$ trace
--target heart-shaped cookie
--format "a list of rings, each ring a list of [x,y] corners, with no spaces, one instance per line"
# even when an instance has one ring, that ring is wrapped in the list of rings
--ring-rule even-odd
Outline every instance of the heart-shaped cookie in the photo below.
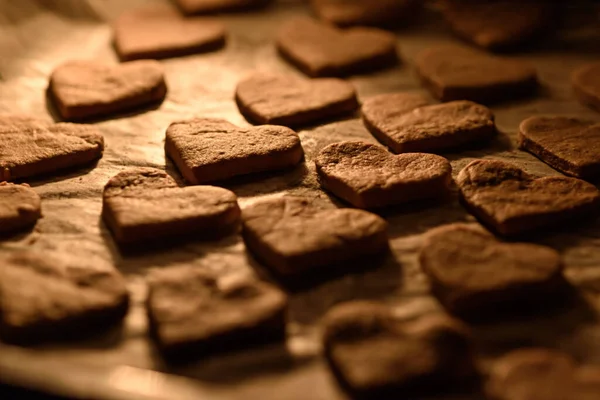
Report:
[[[577,365],[576,361],[569,355],[556,350],[537,348],[527,348],[513,351],[496,362],[491,370],[489,382],[486,386],[486,391],[490,398],[501,400],[594,400],[600,398],[600,368],[592,365]]]
[[[93,61],[69,61],[57,67],[53,72],[50,79],[49,91],[61,117],[66,120],[80,120],[95,117],[101,117],[130,110],[145,105],[156,103],[162,101],[166,95],[167,89],[161,64],[153,60],[140,60],[114,65],[109,65]]]
[[[289,276],[343,262],[351,262],[358,257],[383,252],[388,248],[387,223],[377,215],[365,211],[352,209],[319,209],[303,199],[286,197],[258,202],[244,209],[242,214],[243,226],[243,236],[247,246],[259,259],[281,276]]]
[[[458,0],[442,0],[440,4],[442,13],[452,30],[460,37],[482,48],[493,50],[500,50],[516,46],[530,40],[547,28],[552,20],[554,6],[551,2],[537,1],[501,0],[489,0],[481,2]]]
[[[373,208],[423,199],[448,195],[451,179],[451,165],[445,158],[433,154],[419,153],[409,153],[398,155],[393,155],[380,146],[358,141],[347,141],[332,144],[321,150],[315,161],[317,171],[321,184],[324,188],[358,208]]]
[[[263,7],[272,2],[272,0],[173,0],[185,14],[215,13],[224,11],[245,10]]]
[[[240,215],[237,198],[233,192],[219,187],[207,186],[178,187],[175,181],[163,171],[150,168],[139,168],[119,173],[105,185],[103,197],[103,217],[105,222],[117,241],[122,244],[161,241],[168,237],[201,234],[207,238],[215,238],[231,232],[238,226]]]
[[[229,351],[235,348],[244,347],[272,340],[282,340],[285,336],[285,317],[287,306],[287,295],[271,285],[246,276],[230,275],[218,276],[192,266],[181,266],[154,271],[149,277],[149,291],[147,304],[152,333],[162,353],[168,358],[180,360],[217,351]]]
[[[508,236],[566,223],[578,218],[590,218],[597,214],[600,203],[600,193],[596,187],[579,179],[555,176],[551,177],[535,178],[512,164],[500,161],[484,160],[475,160],[468,165],[458,174],[457,183],[466,206],[479,220],[500,234]]]
[[[410,18],[411,14],[415,7],[419,3],[412,0],[371,0],[367,2],[363,0],[311,0],[310,3],[313,10],[319,19],[341,26],[359,25],[362,26],[368,25],[379,26],[393,26],[398,25]]]
[[[415,59],[416,70],[423,84],[434,96],[442,101],[463,100],[469,100],[484,104],[507,100],[517,99],[532,94],[537,87],[536,72],[534,68],[523,62],[491,55],[456,45],[445,45],[426,49],[420,52]]]
[[[304,125],[328,118],[351,113],[359,107],[354,87],[349,83],[339,79],[332,78],[310,79],[312,80],[296,78],[292,75],[256,73],[241,81],[236,88],[236,101],[240,111],[250,122],[261,124],[274,124],[292,127]]]
[[[455,101],[442,104],[430,105],[422,104],[426,101],[421,95],[410,93],[397,93],[376,96],[364,102],[362,108],[363,121],[368,130],[380,141],[397,153],[414,152],[434,152],[447,149],[455,149],[465,145],[490,139],[496,132],[493,113],[486,107],[469,101]]]
[[[0,181],[7,181],[55,172],[59,170],[88,164],[102,156],[104,147],[103,135],[94,126],[65,123],[55,124],[26,117],[5,115],[0,117]]]
[[[592,179],[600,176],[600,123],[594,123],[574,118],[562,117],[532,117],[523,121],[520,126],[519,138],[519,147],[530,152],[554,168],[566,174],[584,179]]]
[[[169,6],[161,4],[154,4],[147,7],[133,10],[120,15],[114,25],[114,38],[115,46],[121,60],[126,61],[140,59],[153,59],[174,57],[209,51],[223,47],[225,43],[226,33],[224,25],[216,19],[191,17],[185,18],[175,9]]]
[[[397,62],[398,58],[396,50],[396,37],[391,33],[373,28],[357,28],[342,30],[306,17],[298,17],[285,23],[279,32],[276,41],[277,47],[281,55],[306,74],[313,77],[322,76],[340,76],[372,70],[388,66]]]
[[[573,89],[580,102],[593,108],[600,112],[600,62],[596,62],[587,64],[577,69],[573,74],[571,79],[572,81]]]
[[[493,318],[499,314],[537,307],[544,308],[556,298],[558,292],[565,287],[560,256],[555,250],[544,246],[522,243],[502,243],[484,229],[464,224],[452,224],[431,230],[427,233],[419,254],[421,267],[430,280],[433,293],[448,311],[463,318]]]
[[[423,317],[410,321],[401,321],[394,317],[392,310],[383,304],[356,301],[342,304],[335,307],[328,312],[323,321],[325,354],[331,368],[343,387],[349,391],[354,398],[375,399],[386,398],[407,398],[406,394],[430,393],[433,388],[440,391],[447,390],[449,386],[463,384],[475,375],[471,354],[468,329],[458,322],[444,317],[435,316]]]
[[[85,333],[96,333],[121,320],[127,312],[129,299],[128,293],[124,279],[116,270],[106,266],[99,267],[96,262],[88,262],[74,257],[70,254],[26,251],[6,252],[0,256],[0,336],[4,341],[18,343],[28,343],[79,336]]]
[[[41,200],[38,194],[26,184],[17,185],[5,182],[0,182],[0,234],[4,234],[11,233],[32,227],[41,216]]]
[[[267,125],[250,128],[241,128],[221,119],[198,118],[190,120],[172,123],[167,130],[165,146],[166,152],[176,165],[181,173],[188,182],[195,184],[226,179],[236,176],[258,172],[278,170],[291,167],[301,162],[304,154],[298,135],[292,130],[283,126]]]

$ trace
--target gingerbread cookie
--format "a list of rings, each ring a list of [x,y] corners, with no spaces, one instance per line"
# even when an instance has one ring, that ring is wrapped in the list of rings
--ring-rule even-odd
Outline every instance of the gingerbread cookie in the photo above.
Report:
[[[513,351],[496,362],[492,369],[486,391],[490,398],[496,400],[563,400],[567,399],[580,400],[594,400],[600,398],[600,367],[589,365],[578,365],[574,359],[569,355],[556,350],[537,348],[527,348]]]
[[[135,9],[125,13],[118,18],[113,27],[115,46],[121,60],[126,61],[141,59],[155,59],[175,57],[215,50],[225,46],[226,34],[225,26],[216,19],[204,18],[185,18],[171,7],[157,4],[150,7]]]
[[[241,128],[221,119],[198,118],[190,120],[172,123],[167,130],[165,148],[168,155],[188,182],[195,184],[226,179],[236,176],[258,172],[278,170],[294,166],[302,161],[303,151],[298,135],[291,129],[281,126],[267,125],[250,128]]]
[[[271,0],[173,0],[185,14],[218,13],[216,12],[231,11],[238,11],[264,7],[273,1]]]
[[[502,243],[484,229],[463,224],[452,224],[431,230],[427,233],[419,254],[421,268],[431,281],[432,291],[447,310],[453,314],[467,319],[492,318],[505,312],[519,312],[525,309],[539,308],[544,309],[553,300],[558,297],[557,293],[565,287],[560,256],[555,250],[544,246],[522,243]]]
[[[500,161],[484,160],[476,160],[467,165],[459,174],[456,181],[466,206],[479,220],[500,234],[508,236],[520,234],[570,222],[578,218],[591,218],[597,213],[600,206],[600,191],[594,186],[580,179],[553,176],[551,177],[535,178],[512,164]]]
[[[104,146],[103,136],[96,128],[90,125],[81,125],[66,123],[53,124],[48,122],[20,117],[2,116],[0,120],[0,152],[2,156],[0,160],[0,181],[6,181],[51,173],[59,170],[81,166],[92,162],[102,157]]]
[[[130,110],[143,106],[158,103],[165,98],[167,89],[161,64],[153,60],[140,60],[114,65],[109,65],[94,61],[69,61],[57,67],[53,72],[50,79],[49,91],[60,115],[65,120],[80,120],[99,117],[104,117]]]
[[[287,307],[287,296],[275,287],[254,278],[235,276],[217,276],[196,268],[186,266],[157,270],[150,276],[147,306],[152,334],[161,352],[169,359],[185,359],[217,351],[226,351],[272,340],[281,340],[285,338],[285,315]]]
[[[243,236],[247,246],[259,260],[283,277],[304,273],[319,269],[319,273],[325,273],[326,267],[339,263],[350,263],[357,257],[381,253],[388,249],[387,224],[381,217],[365,211],[352,209],[320,209],[310,205],[305,199],[285,197],[257,202],[245,208],[242,213],[243,225]]]
[[[15,184],[4,182],[0,182],[0,234],[8,234],[33,227],[41,215],[41,200],[38,194],[26,184]]]
[[[460,46],[448,45],[428,48],[420,52],[415,59],[416,71],[422,83],[431,93],[435,97],[442,101],[467,100],[486,104],[500,101],[518,99],[532,94],[537,87],[536,70],[526,63],[519,61],[487,54]]]
[[[573,89],[580,102],[593,108],[600,112],[600,62],[587,64],[581,67],[574,72],[571,78]]]
[[[322,149],[315,161],[320,183],[324,188],[358,208],[374,208],[447,195],[450,191],[449,187],[452,180],[450,163],[444,157],[423,153],[412,153],[393,155],[380,146],[357,141],[346,141],[332,144]]]
[[[169,237],[180,236],[201,235],[207,238],[217,238],[235,230],[239,223],[240,211],[235,194],[229,190],[212,186],[178,187],[175,181],[163,171],[150,168],[138,168],[119,173],[106,184],[103,197],[103,219],[119,244],[146,243],[153,241],[161,241]]]
[[[495,135],[496,131],[493,114],[487,107],[468,101],[455,101],[447,103],[434,105],[426,105],[420,95],[398,93],[381,95],[368,100],[363,104],[362,113],[364,123],[368,130],[381,142],[397,153],[414,152],[434,152],[459,148],[463,146],[488,140]]]
[[[330,118],[350,114],[359,107],[354,87],[350,83],[334,78],[311,79],[311,80],[297,78],[291,75],[256,73],[241,81],[236,88],[236,101],[240,111],[250,122],[261,124],[274,124],[292,127],[304,125]]]
[[[398,59],[396,49],[396,37],[391,33],[373,28],[354,28],[346,30],[339,29],[306,17],[297,17],[285,23],[279,32],[276,40],[277,48],[280,54],[303,72],[311,77],[326,76],[340,76],[369,71],[389,66],[396,63]]]
[[[117,271],[111,268],[101,268],[92,263],[88,265],[80,259],[75,259],[69,254],[52,254],[22,250],[1,254],[0,259],[0,337],[5,341],[12,343],[28,343],[79,336],[89,333],[96,333],[120,321],[127,313],[129,297],[124,279]]]
[[[310,3],[314,12],[319,19],[341,26],[361,25],[384,26],[394,26],[406,21],[412,17],[412,11],[414,11],[418,3],[413,0],[370,0],[367,2],[363,0],[311,0]]]
[[[566,174],[583,179],[593,179],[600,176],[600,123],[594,123],[574,118],[557,117],[532,117],[525,120],[521,123],[518,140],[520,148],[530,152],[554,168]]]
[[[348,390],[354,398],[375,399],[386,398],[404,398],[408,395],[430,393],[433,389],[441,392],[448,390],[450,386],[463,384],[476,374],[471,355],[468,329],[458,322],[444,317],[429,316],[410,321],[401,321],[394,317],[392,310],[382,304],[356,301],[339,305],[328,312],[324,319],[324,346],[327,359],[334,373],[344,388]]]

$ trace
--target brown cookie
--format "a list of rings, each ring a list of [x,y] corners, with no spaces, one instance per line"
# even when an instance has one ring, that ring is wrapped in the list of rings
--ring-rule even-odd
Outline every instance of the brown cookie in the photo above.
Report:
[[[109,65],[94,61],[69,61],[57,67],[53,72],[50,79],[49,91],[61,117],[66,120],[80,120],[94,117],[103,117],[159,102],[165,98],[167,90],[162,65],[155,60],[140,60],[114,65]]]
[[[530,152],[554,168],[566,174],[583,179],[593,179],[600,176],[600,123],[594,123],[574,118],[562,117],[532,117],[523,121],[520,126],[519,137],[519,147]]]
[[[369,71],[389,66],[396,63],[398,59],[396,48],[396,37],[391,33],[373,28],[354,28],[346,30],[339,29],[306,17],[296,17],[283,25],[277,36],[276,43],[279,53],[303,72],[311,77],[326,76],[340,76]]]
[[[141,59],[155,59],[175,57],[215,50],[225,46],[226,34],[225,26],[216,19],[204,18],[185,18],[174,8],[160,4],[156,4],[151,7],[140,8],[122,14],[113,25],[115,46],[121,60],[126,61]]]
[[[55,172],[55,171],[85,165],[102,157],[104,146],[103,136],[96,128],[90,125],[81,125],[66,123],[53,124],[48,122],[19,117],[3,116],[0,120],[0,152],[2,156],[0,160],[0,181],[7,181]]]
[[[213,13],[225,11],[237,11],[246,10],[263,7],[272,2],[272,0],[173,0],[185,14],[190,14]]]
[[[460,37],[480,47],[491,50],[500,50],[514,47],[529,41],[537,36],[547,28],[552,20],[554,6],[550,2],[539,0],[522,1],[518,0],[488,0],[484,1],[442,0],[441,6],[442,13],[451,29]]]
[[[371,0],[367,1],[361,0],[311,0],[310,3],[314,12],[319,19],[341,26],[361,25],[378,26],[395,26],[405,21],[411,17],[417,3],[415,0]]]
[[[472,362],[468,329],[458,322],[444,317],[430,316],[408,321],[401,321],[394,317],[392,310],[382,304],[356,301],[339,305],[329,311],[323,321],[325,354],[334,373],[342,385],[356,398],[374,399],[387,398],[400,398],[416,392],[445,392],[449,386],[462,384],[475,375],[475,369]]]
[[[556,298],[559,291],[564,288],[565,281],[562,275],[562,264],[560,256],[555,250],[544,246],[522,243],[502,243],[484,229],[463,224],[452,224],[429,231],[426,235],[419,256],[421,267],[430,280],[433,293],[448,311],[460,317],[469,319],[492,318],[506,312],[517,312],[539,308],[543,309]]]
[[[449,45],[428,48],[420,52],[415,59],[416,71],[422,83],[431,93],[435,97],[442,101],[467,100],[486,104],[500,101],[517,99],[532,94],[537,87],[536,70],[524,62],[490,55],[460,46]]]
[[[357,257],[381,253],[388,249],[387,223],[377,215],[365,211],[352,209],[319,209],[302,199],[286,197],[254,203],[243,210],[243,236],[247,246],[258,258],[279,275],[284,277],[319,269],[319,273],[325,273],[325,267],[340,263],[350,263]]]
[[[135,243],[147,243],[151,241],[161,241],[169,237],[180,237],[192,235],[201,235],[207,238],[217,238],[225,234],[233,232],[238,225],[241,213],[234,193],[226,189],[212,186],[201,186],[179,187],[174,180],[163,171],[150,168],[139,168],[122,172],[113,177],[105,186],[103,197],[103,219],[117,241],[122,244]]]
[[[380,95],[365,101],[362,107],[362,113],[363,121],[368,130],[381,142],[397,153],[414,152],[433,152],[451,149],[456,149],[462,146],[487,140],[494,136],[496,132],[493,113],[486,107],[469,101],[455,101],[443,104],[427,105],[421,95],[410,93],[406,94],[398,93]]]
[[[251,122],[259,124],[273,124],[291,127],[305,125],[326,119],[351,113],[359,107],[354,87],[349,83],[339,79],[331,78],[314,79],[310,80],[297,78],[291,75],[282,75],[257,73],[239,82],[236,91],[236,102],[241,113]]]
[[[33,227],[37,221],[41,216],[41,200],[38,194],[26,184],[15,184],[4,182],[0,182],[0,234],[9,234]]]
[[[67,254],[50,254],[46,252],[23,251],[5,253],[0,256],[0,337],[5,341],[13,343],[27,343],[78,336],[89,333],[95,333],[120,321],[126,314],[128,307],[128,294],[124,279],[117,271],[111,268],[100,268],[94,262],[86,263]]]
[[[600,367],[589,365],[578,365],[570,355],[554,350],[539,348],[528,348],[513,351],[496,362],[492,369],[486,391],[489,397],[494,400],[595,400],[600,398]]]
[[[594,63],[586,64],[575,71],[571,78],[573,89],[580,102],[593,108],[600,112],[600,62],[596,62]]]
[[[217,351],[225,351],[273,340],[281,340],[285,338],[285,316],[287,308],[287,296],[275,287],[252,278],[236,276],[216,276],[197,268],[184,266],[155,271],[150,277],[147,305],[151,331],[161,352],[168,358],[189,358]]]
[[[264,171],[274,171],[294,166],[302,161],[303,151],[298,135],[292,130],[283,126],[267,125],[250,128],[241,128],[221,119],[198,118],[190,120],[172,123],[167,130],[165,148],[168,155],[188,182],[195,184],[226,179],[241,175]]]
[[[322,149],[315,161],[317,171],[321,185],[327,190],[358,208],[374,208],[447,195],[452,178],[451,174],[452,170],[450,163],[445,158],[433,154],[419,153],[412,153],[393,155],[380,146],[358,141],[347,141],[332,144]]]
[[[594,186],[580,179],[553,176],[551,177],[535,178],[512,164],[493,160],[476,160],[467,165],[459,174],[456,181],[466,207],[482,222],[500,234],[509,236],[561,225],[579,218],[593,218],[598,211],[600,204],[600,191]]]

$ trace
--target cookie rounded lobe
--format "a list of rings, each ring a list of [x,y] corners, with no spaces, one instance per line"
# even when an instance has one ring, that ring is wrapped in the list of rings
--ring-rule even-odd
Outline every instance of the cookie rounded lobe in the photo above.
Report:
[[[409,15],[416,7],[416,2],[412,0],[372,0],[367,3],[360,0],[311,0],[310,4],[314,12],[319,19],[332,23],[339,26],[350,26],[355,25],[366,26],[395,26],[406,20]]]
[[[586,105],[600,112],[600,62],[595,62],[584,65],[573,72],[571,79],[574,92],[576,96],[582,104]]]
[[[0,234],[10,234],[33,227],[41,215],[41,200],[38,194],[26,184],[15,184],[4,182],[0,182]]]

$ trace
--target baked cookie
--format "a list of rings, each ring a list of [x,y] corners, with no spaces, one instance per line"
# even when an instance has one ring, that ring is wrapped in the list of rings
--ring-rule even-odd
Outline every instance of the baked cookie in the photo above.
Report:
[[[117,271],[111,268],[100,268],[94,263],[87,264],[80,259],[74,259],[68,254],[53,254],[21,250],[0,254],[0,338],[6,342],[23,344],[56,339],[60,340],[85,334],[97,332],[119,322],[127,314],[129,298],[124,279]]]
[[[217,351],[225,351],[273,340],[281,340],[285,338],[285,325],[287,305],[287,296],[275,287],[254,278],[235,276],[217,276],[196,268],[186,266],[157,270],[150,275],[147,305],[151,332],[161,352],[169,359],[185,359]]]
[[[391,33],[373,28],[354,28],[346,30],[342,30],[306,17],[297,17],[284,24],[277,35],[276,44],[280,54],[304,73],[312,77],[327,76],[342,76],[379,69],[397,63],[398,59],[396,48],[396,37]]]
[[[457,149],[463,146],[488,140],[496,134],[496,129],[492,112],[487,107],[468,101],[455,101],[443,104],[427,105],[423,96],[411,93],[396,93],[376,96],[364,102],[362,108],[363,121],[368,130],[381,142],[397,153],[414,152],[435,152],[452,149]]]
[[[350,114],[356,110],[359,106],[354,87],[349,83],[339,79],[331,78],[312,79],[310,80],[297,78],[291,75],[256,73],[238,83],[235,96],[238,108],[248,121],[259,124],[273,124],[291,127],[300,126],[334,117]]]
[[[600,203],[600,191],[594,186],[580,179],[554,176],[550,177],[536,178],[510,163],[492,160],[475,160],[465,167],[459,174],[456,181],[461,193],[465,206],[483,223],[501,235],[510,236],[563,224],[579,218],[591,218],[597,214]]]
[[[587,64],[581,67],[574,72],[571,79],[574,92],[581,103],[589,106],[600,112],[600,62],[596,62]]]
[[[234,231],[240,220],[240,211],[235,194],[227,189],[211,186],[178,187],[175,181],[163,171],[150,168],[139,168],[121,172],[108,181],[104,189],[103,200],[103,219],[119,244],[146,243],[153,241],[161,241],[169,237],[196,235],[208,238],[217,238]]]
[[[62,119],[72,121],[100,117],[104,117],[130,110],[146,105],[158,103],[165,98],[167,89],[161,64],[153,60],[140,60],[114,65],[109,65],[94,61],[69,61],[57,67],[50,76],[49,92]]]
[[[600,398],[600,367],[589,365],[578,365],[571,356],[556,350],[537,348],[528,348],[513,351],[496,362],[492,369],[486,391],[490,398],[497,400],[564,400],[568,399],[579,400],[594,400]]]
[[[173,0],[185,14],[216,13],[226,11],[237,11],[264,7],[273,1],[271,0]]]
[[[323,339],[326,357],[333,372],[344,388],[352,394],[353,398],[368,399],[393,398],[406,398],[406,394],[427,393],[434,391],[444,392],[452,385],[460,385],[476,375],[472,360],[469,339],[469,331],[461,323],[445,317],[430,316],[408,321],[399,321],[388,307],[374,302],[356,301],[336,306],[328,312],[323,321],[324,335]]]
[[[492,50],[501,50],[511,48],[529,41],[537,36],[550,26],[554,12],[554,5],[542,0],[530,0],[526,1],[512,0],[496,0],[476,1],[454,0],[441,0],[441,6],[442,14],[450,27],[458,36],[482,48]]]
[[[387,223],[377,215],[365,211],[352,209],[320,209],[309,204],[305,199],[285,197],[257,202],[245,208],[242,213],[243,225],[243,237],[248,248],[256,257],[280,276],[285,277],[319,269],[319,273],[324,274],[326,267],[339,263],[350,263],[358,257],[381,253],[388,249]]]
[[[157,59],[175,57],[216,50],[224,46],[226,39],[226,30],[224,25],[216,19],[192,17],[185,18],[174,8],[160,4],[156,4],[151,7],[139,8],[122,14],[116,21],[113,27],[115,48],[121,60],[126,61],[141,59]]]
[[[59,170],[86,165],[102,157],[104,146],[103,136],[96,128],[90,125],[81,125],[66,123],[55,124],[48,122],[18,116],[14,117],[5,115],[0,118],[0,181],[7,181],[51,173]]]
[[[26,184],[15,184],[4,182],[0,182],[0,235],[5,234],[9,234],[33,227],[41,216],[41,200],[38,194]]]
[[[304,154],[298,135],[292,130],[282,126],[266,125],[249,128],[241,128],[221,119],[198,118],[190,120],[172,123],[167,130],[165,146],[166,153],[173,161],[185,179],[192,184],[221,180],[257,172],[278,170],[294,166],[301,162]]]
[[[565,287],[565,281],[562,275],[562,263],[559,253],[548,247],[524,243],[502,243],[482,228],[457,223],[430,230],[426,235],[419,254],[419,259],[422,269],[431,282],[432,292],[450,313],[466,319],[490,319],[506,312],[517,312],[539,308],[543,309],[558,297],[559,292]]]
[[[530,152],[552,167],[566,174],[583,179],[593,179],[600,176],[600,123],[594,123],[574,118],[554,116],[555,117],[532,117],[525,120],[521,123],[518,139],[520,148]]]
[[[447,195],[450,191],[452,169],[449,161],[438,155],[422,153],[412,153],[393,155],[380,146],[358,141],[346,141],[332,144],[322,149],[315,160],[316,168],[321,185],[327,190],[358,208],[374,208]]]
[[[467,100],[485,104],[508,100],[512,100],[531,95],[537,87],[537,79],[535,69],[526,63],[519,61],[487,54],[460,46],[452,45],[443,45],[426,49],[418,54],[415,60],[416,71],[424,87],[428,89],[432,95],[442,101]]]
[[[313,11],[319,19],[341,26],[361,25],[378,26],[395,26],[411,18],[418,2],[414,0],[371,0],[367,1],[361,0],[311,0],[310,3]]]

